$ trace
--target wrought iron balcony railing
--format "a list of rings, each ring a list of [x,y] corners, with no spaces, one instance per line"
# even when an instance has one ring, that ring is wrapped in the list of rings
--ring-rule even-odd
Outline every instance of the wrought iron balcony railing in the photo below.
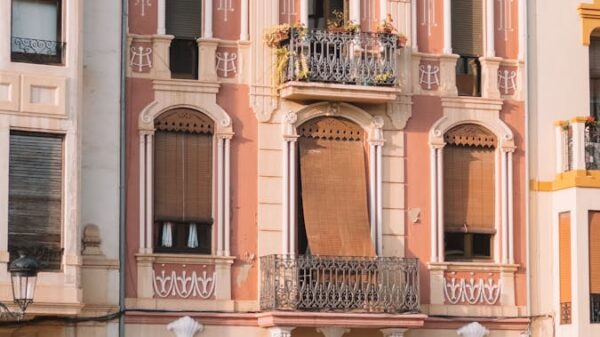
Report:
[[[585,161],[587,170],[600,170],[600,125],[593,123],[589,123],[585,125],[585,136],[584,134],[585,142]]]
[[[378,312],[399,313],[418,312],[420,309],[418,263],[417,259],[411,259],[395,257],[337,257],[281,255],[269,255],[261,258],[261,295],[260,302],[261,310],[278,310],[355,312]]]
[[[307,81],[362,85],[370,85],[393,86],[397,84],[398,78],[396,63],[397,51],[399,47],[399,38],[396,34],[374,33],[335,32],[316,30],[291,29],[290,38],[284,57],[288,59],[287,66],[282,75],[282,82],[291,81]]]
[[[11,42],[11,61],[16,62],[22,62],[42,64],[62,64],[63,60],[62,56],[65,45],[65,43],[54,41],[17,37],[12,37]]]

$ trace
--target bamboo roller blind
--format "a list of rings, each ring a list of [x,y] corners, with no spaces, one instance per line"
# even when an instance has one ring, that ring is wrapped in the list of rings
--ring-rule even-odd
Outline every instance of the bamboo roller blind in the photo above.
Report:
[[[367,191],[365,161],[365,155],[363,145],[363,131],[355,124],[342,119],[327,117],[310,121],[300,127],[299,150],[303,213],[309,246],[313,255],[330,256],[375,256],[375,250],[371,239],[367,207]]]
[[[571,293],[571,238],[570,240],[571,232],[571,225],[570,212],[559,213],[559,255],[560,295],[560,303],[564,303],[571,302],[572,298]]]
[[[154,152],[154,216],[156,221],[167,221],[212,223],[212,159],[213,155],[212,128],[212,123],[202,124],[198,121],[204,120],[199,113],[192,111],[185,111],[185,113],[173,114],[168,114],[155,122],[156,126]]]
[[[444,217],[446,231],[495,234],[495,138],[489,136],[489,131],[474,125],[458,126],[450,131],[444,136],[447,143],[443,151],[444,155]]]
[[[589,248],[590,270],[590,292],[593,294],[600,294],[600,212],[595,211],[591,211],[589,214]]]
[[[454,53],[465,56],[483,56],[483,0],[452,0],[451,5],[452,25],[451,23],[452,39],[452,48]]]

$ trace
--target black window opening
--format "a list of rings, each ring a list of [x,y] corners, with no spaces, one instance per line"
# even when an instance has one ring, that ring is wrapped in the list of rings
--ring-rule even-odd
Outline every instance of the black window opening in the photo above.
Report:
[[[484,17],[482,0],[452,0],[451,5],[451,17],[452,47],[453,53],[459,55],[456,68],[456,85],[459,96],[481,96],[481,66],[479,61],[479,57],[483,56],[483,17]]]
[[[600,117],[600,37],[596,37],[592,36],[590,41],[589,50],[589,70],[590,92],[590,116],[594,116],[597,121]]]
[[[12,0],[11,17],[11,61],[16,62],[57,65],[63,64],[63,60],[65,45],[62,41],[62,29],[61,0]]]
[[[20,250],[28,255],[36,258],[40,263],[41,271],[60,271],[62,255],[62,218],[63,154],[63,136],[50,134],[12,131],[10,135],[9,166],[8,245],[11,260],[18,258]]]
[[[198,79],[198,66],[199,58],[197,40],[201,35],[201,8],[202,4],[200,0],[180,0],[176,1],[166,1],[166,33],[175,36],[171,43],[169,56],[170,58],[170,69],[172,78],[187,79]]]
[[[348,0],[309,0],[308,10],[309,8],[308,19],[308,28],[322,30],[326,30],[328,27],[339,26],[340,28],[344,26],[348,20],[349,15]]]

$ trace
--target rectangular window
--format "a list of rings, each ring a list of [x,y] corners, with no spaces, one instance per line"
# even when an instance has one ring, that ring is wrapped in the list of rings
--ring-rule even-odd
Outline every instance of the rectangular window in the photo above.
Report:
[[[317,29],[321,30],[338,28],[343,29],[349,19],[349,5],[348,0],[309,0],[308,27],[312,29]]]
[[[492,259],[492,242],[495,232],[495,174],[494,165],[495,148],[449,144],[444,149],[444,200],[445,254],[447,260]]]
[[[14,62],[23,62],[43,64],[62,64],[64,46],[61,36],[61,0],[12,0],[11,60]]]
[[[478,58],[483,55],[483,7],[482,0],[452,0],[451,7],[451,12],[452,20],[451,24],[452,36],[452,48],[454,53],[460,56],[456,69],[456,83],[459,95],[464,96],[480,96],[481,68]]]
[[[571,291],[571,238],[570,240],[571,233],[570,212],[564,212],[559,214],[559,263],[560,285],[560,324],[571,324],[571,306],[572,302]]]
[[[600,211],[590,211],[588,215],[589,217],[589,244],[590,288],[590,319],[591,323],[600,323]]]
[[[63,148],[63,136],[57,135],[19,132],[15,131],[10,133],[9,168],[9,195],[8,248],[11,260],[18,257],[18,252],[22,251],[40,260],[42,270],[49,271],[57,271],[61,269],[62,247],[61,237],[62,227]]]
[[[212,222],[212,136],[208,134],[202,134],[182,132],[158,131],[155,134],[154,181],[154,212],[155,228],[154,232],[156,252],[196,253],[211,254]]]
[[[171,43],[170,50],[170,67],[172,78],[197,79],[198,75],[198,48],[196,40],[201,36],[201,8],[202,4],[201,0],[180,0],[176,1],[166,1],[166,33],[175,36]]]

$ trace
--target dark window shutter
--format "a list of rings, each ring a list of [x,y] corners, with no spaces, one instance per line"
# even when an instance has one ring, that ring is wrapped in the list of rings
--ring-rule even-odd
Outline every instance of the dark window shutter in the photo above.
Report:
[[[167,34],[173,35],[177,38],[182,38],[195,39],[201,37],[201,10],[202,4],[201,0],[166,0],[166,30]]]
[[[483,56],[483,9],[482,0],[452,0],[451,5],[451,12],[452,20],[451,24],[452,34],[452,47],[455,54],[467,56]]]
[[[22,250],[40,260],[42,270],[60,270],[62,253],[61,242],[62,220],[62,178],[63,156],[63,136],[55,135],[15,132],[11,132],[10,139],[9,170],[9,208],[8,231],[8,248],[12,259],[18,257],[17,251]]]

